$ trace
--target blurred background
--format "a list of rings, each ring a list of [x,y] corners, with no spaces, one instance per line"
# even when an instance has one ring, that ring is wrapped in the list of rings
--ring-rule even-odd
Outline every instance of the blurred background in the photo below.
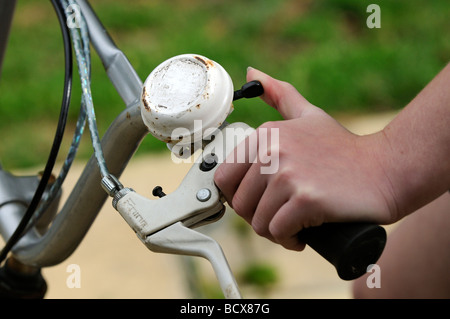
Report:
[[[337,0],[333,1],[263,0],[229,1],[175,0],[168,1],[148,0],[91,0],[91,4],[117,44],[126,54],[143,81],[156,65],[173,56],[184,53],[202,54],[220,63],[230,73],[236,88],[244,84],[247,66],[252,66],[291,83],[310,101],[335,116],[367,114],[399,109],[411,100],[449,60],[450,54],[450,7],[448,0],[418,1],[397,0],[383,1]],[[16,168],[43,165],[48,156],[57,122],[63,85],[63,47],[58,23],[50,1],[28,0],[18,2],[0,81],[0,158],[4,168]],[[105,132],[109,124],[123,109],[124,105],[104,73],[99,59],[93,53],[92,88],[100,133]],[[238,101],[230,120],[246,121],[256,127],[266,121],[280,119],[277,113],[258,99]],[[370,3],[378,4],[381,11],[381,28],[368,29],[366,20],[371,13],[365,12]],[[71,112],[71,124],[75,123],[79,111],[80,95],[79,84],[75,78]],[[139,154],[165,149],[165,144],[148,137],[140,148]],[[85,157],[91,154],[89,143],[85,143],[78,156]],[[73,127],[69,126],[66,136],[69,142]]]
[[[197,53],[217,61],[229,72],[236,88],[245,83],[246,69],[251,66],[292,84],[311,102],[339,119],[365,117],[380,120],[373,128],[355,127],[355,131],[362,133],[381,128],[391,116],[409,102],[450,60],[450,6],[448,0],[389,0],[338,0],[332,1],[264,0],[165,0],[90,0],[91,4],[117,45],[127,56],[143,81],[158,64],[171,57],[185,53]],[[49,0],[18,0],[0,81],[0,161],[5,169],[36,172],[45,165],[58,121],[64,77],[64,54],[59,25]],[[208,264],[176,256],[151,254],[136,238],[134,234],[110,205],[104,205],[109,211],[101,214],[79,249],[62,265],[45,270],[51,285],[48,298],[156,298],[221,297],[217,284]],[[333,268],[310,249],[299,255],[282,249],[255,235],[244,222],[233,214],[226,214],[222,226],[205,230],[222,243],[246,297],[302,298],[348,298],[350,285],[339,280]],[[123,179],[139,192],[140,188],[148,193],[151,186],[142,174],[164,182],[166,190],[174,190],[188,168],[173,167],[167,171],[168,152],[164,143],[150,137],[145,139],[129,166]],[[125,107],[104,72],[102,64],[93,51],[92,58],[92,91],[100,134],[104,133],[109,125]],[[255,127],[267,121],[282,119],[278,113],[257,99],[237,101],[229,120],[246,122]],[[80,85],[74,76],[70,118],[60,156],[63,161],[69,147],[80,106]],[[72,263],[81,264],[83,273],[83,290],[67,289],[65,267]],[[64,187],[70,189],[81,170],[83,161],[92,154],[89,135],[85,133],[74,171]],[[371,2],[380,6],[381,28],[368,28],[366,21],[370,14],[366,9]],[[155,283],[159,289],[148,288]]]

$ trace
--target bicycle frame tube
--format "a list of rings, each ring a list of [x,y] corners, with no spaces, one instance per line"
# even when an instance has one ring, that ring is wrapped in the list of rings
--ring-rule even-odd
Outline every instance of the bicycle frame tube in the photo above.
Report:
[[[49,230],[42,236],[32,243],[27,242],[26,246],[17,245],[13,251],[17,259],[26,264],[42,267],[56,265],[69,257],[84,237],[105,202],[107,195],[100,185],[100,173],[95,158],[91,157],[77,183],[68,198],[59,214],[55,217]],[[148,132],[141,118],[139,106],[135,105],[122,112],[111,125],[102,140],[102,145],[110,172],[116,176],[120,176],[129,160],[137,149],[142,139]]]
[[[114,176],[119,177],[142,140],[147,135],[148,131],[141,118],[139,99],[142,83],[126,57],[115,45],[103,27],[88,3],[84,1],[77,1],[86,20],[93,45],[101,59],[110,79],[125,103],[126,108],[114,121],[108,129],[102,140],[102,146],[106,162],[110,171]],[[53,221],[51,226],[43,236],[30,236],[17,244],[13,251],[16,258],[25,264],[41,267],[53,266],[60,263],[72,254],[91,226],[107,198],[106,192],[102,189],[100,172],[95,157],[92,156],[64,205]]]

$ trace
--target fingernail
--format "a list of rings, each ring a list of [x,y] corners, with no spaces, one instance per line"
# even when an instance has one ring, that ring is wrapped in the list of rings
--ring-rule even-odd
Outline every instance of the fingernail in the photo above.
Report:
[[[250,72],[248,71],[255,69],[253,67],[249,66],[247,68],[247,72]]]

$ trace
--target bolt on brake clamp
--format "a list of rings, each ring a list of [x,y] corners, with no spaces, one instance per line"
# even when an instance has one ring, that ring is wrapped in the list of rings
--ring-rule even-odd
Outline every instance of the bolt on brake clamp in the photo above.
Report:
[[[225,159],[229,149],[233,150],[237,144],[244,140],[254,130],[244,123],[232,123],[217,131],[212,141],[207,144],[177,189],[173,192],[157,199],[149,199],[137,193],[130,188],[124,187],[113,177],[103,179],[102,183],[104,188],[113,199],[113,206],[127,222],[135,232],[141,241],[152,251],[166,253],[204,257],[211,263],[220,284],[222,290],[226,298],[241,298],[239,290],[226,258],[220,246],[214,239],[192,229],[199,226],[216,221],[222,217],[225,211],[222,197],[214,182],[214,173],[219,163]]]

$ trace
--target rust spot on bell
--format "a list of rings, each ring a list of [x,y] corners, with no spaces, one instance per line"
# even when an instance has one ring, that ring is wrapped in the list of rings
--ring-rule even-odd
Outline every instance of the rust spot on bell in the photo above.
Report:
[[[208,68],[214,66],[213,62],[211,60],[207,59],[206,60],[201,57],[197,56],[195,56],[195,60],[196,59],[202,63]]]
[[[150,106],[149,107],[147,100],[146,101],[147,94],[145,86],[143,89],[142,99],[144,106],[147,111],[151,111]]]

